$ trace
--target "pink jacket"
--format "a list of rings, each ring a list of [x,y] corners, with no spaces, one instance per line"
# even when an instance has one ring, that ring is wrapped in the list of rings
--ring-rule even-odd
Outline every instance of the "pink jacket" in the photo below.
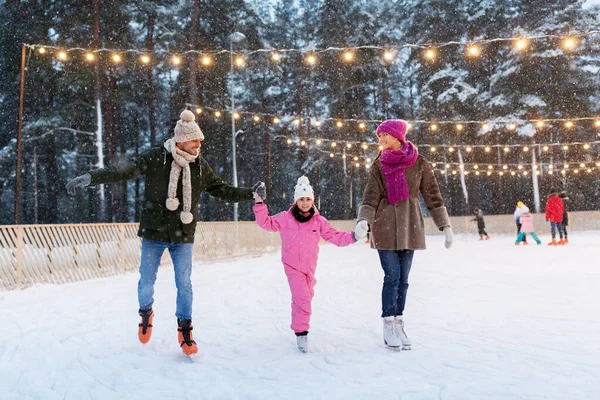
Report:
[[[263,230],[274,232],[280,232],[282,243],[282,262],[286,265],[314,276],[318,257],[320,238],[340,247],[346,246],[355,242],[351,231],[341,232],[332,227],[325,218],[320,215],[315,207],[315,213],[309,221],[301,223],[296,220],[290,210],[281,212],[274,216],[268,216],[268,207],[264,204],[254,204],[253,209],[257,223]]]
[[[520,217],[521,228],[521,232],[528,233],[535,232],[534,228],[533,217],[529,212],[523,212]]]

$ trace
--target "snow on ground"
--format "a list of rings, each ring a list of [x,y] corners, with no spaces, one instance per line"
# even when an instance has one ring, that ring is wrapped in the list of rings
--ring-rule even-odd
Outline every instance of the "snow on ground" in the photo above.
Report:
[[[176,338],[175,293],[172,270],[160,270],[156,287],[154,333],[146,347],[137,342],[137,274],[59,286],[43,285],[22,291],[0,292],[0,399],[359,399],[593,399],[600,393],[600,308],[599,233],[572,233],[570,245],[553,249],[545,245],[513,246],[513,236],[493,236],[490,241],[480,242],[473,236],[458,236],[451,251],[443,248],[443,236],[428,237],[429,249],[415,254],[405,320],[407,332],[413,341],[413,351],[390,351],[383,346],[380,310],[381,270],[376,252],[363,243],[344,248],[323,245],[321,250],[308,354],[299,353],[289,327],[290,295],[278,254],[194,266],[193,279],[195,292],[194,327],[201,354],[193,363],[181,354]]]

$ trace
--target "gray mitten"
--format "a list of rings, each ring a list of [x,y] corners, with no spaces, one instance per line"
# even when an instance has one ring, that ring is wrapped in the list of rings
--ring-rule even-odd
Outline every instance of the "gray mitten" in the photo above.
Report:
[[[259,181],[252,187],[252,191],[255,199],[258,202],[263,201],[267,198],[265,183],[260,181]]]
[[[71,180],[67,183],[66,187],[68,194],[73,195],[75,195],[76,191],[75,189],[78,188],[82,188],[88,186],[91,182],[91,176],[88,172]]]

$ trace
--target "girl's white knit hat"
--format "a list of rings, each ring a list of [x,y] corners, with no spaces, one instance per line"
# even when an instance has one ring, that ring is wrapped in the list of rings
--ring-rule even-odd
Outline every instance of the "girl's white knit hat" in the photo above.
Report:
[[[310,184],[309,179],[305,176],[301,176],[298,180],[295,187],[294,198],[294,202],[303,197],[306,197],[314,200],[314,192],[312,187]]]
[[[180,115],[180,119],[177,123],[174,129],[174,138],[176,143],[185,142],[198,139],[203,140],[205,139],[203,133],[195,121],[195,117],[194,113],[189,110],[184,110]]]

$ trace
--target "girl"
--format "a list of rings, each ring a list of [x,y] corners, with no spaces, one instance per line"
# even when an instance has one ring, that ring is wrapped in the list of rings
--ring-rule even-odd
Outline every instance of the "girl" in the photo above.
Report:
[[[371,226],[371,248],[377,249],[384,274],[382,293],[382,309],[384,342],[388,347],[409,350],[411,343],[405,332],[403,317],[408,287],[408,278],[412,263],[414,250],[425,249],[425,228],[418,195],[421,194],[435,225],[445,233],[445,248],[451,248],[453,236],[450,221],[434,173],[428,162],[418,154],[418,150],[412,143],[405,140],[407,125],[405,120],[388,120],[380,124],[376,131],[382,151],[373,163],[363,195],[363,202],[358,214],[357,232],[366,230]]]
[[[538,245],[542,243],[534,231],[533,216],[527,211],[523,211],[520,216],[520,220],[521,228],[516,240],[515,245],[519,245],[523,237],[526,233],[530,233],[531,237],[535,240]],[[528,244],[525,240],[524,245]]]
[[[291,328],[297,337],[298,348],[303,352],[308,352],[308,344],[307,337],[311,312],[311,304],[314,293],[313,289],[316,283],[315,274],[319,249],[319,242],[321,238],[340,247],[349,245],[366,236],[366,230],[360,230],[356,232],[340,232],[330,226],[325,218],[320,215],[314,204],[314,192],[307,177],[303,176],[298,179],[294,194],[294,203],[288,211],[284,211],[274,216],[269,216],[267,207],[259,193],[254,193],[256,203],[253,208],[257,223],[262,229],[273,232],[280,232],[282,243],[282,260],[292,295],[292,319]]]

